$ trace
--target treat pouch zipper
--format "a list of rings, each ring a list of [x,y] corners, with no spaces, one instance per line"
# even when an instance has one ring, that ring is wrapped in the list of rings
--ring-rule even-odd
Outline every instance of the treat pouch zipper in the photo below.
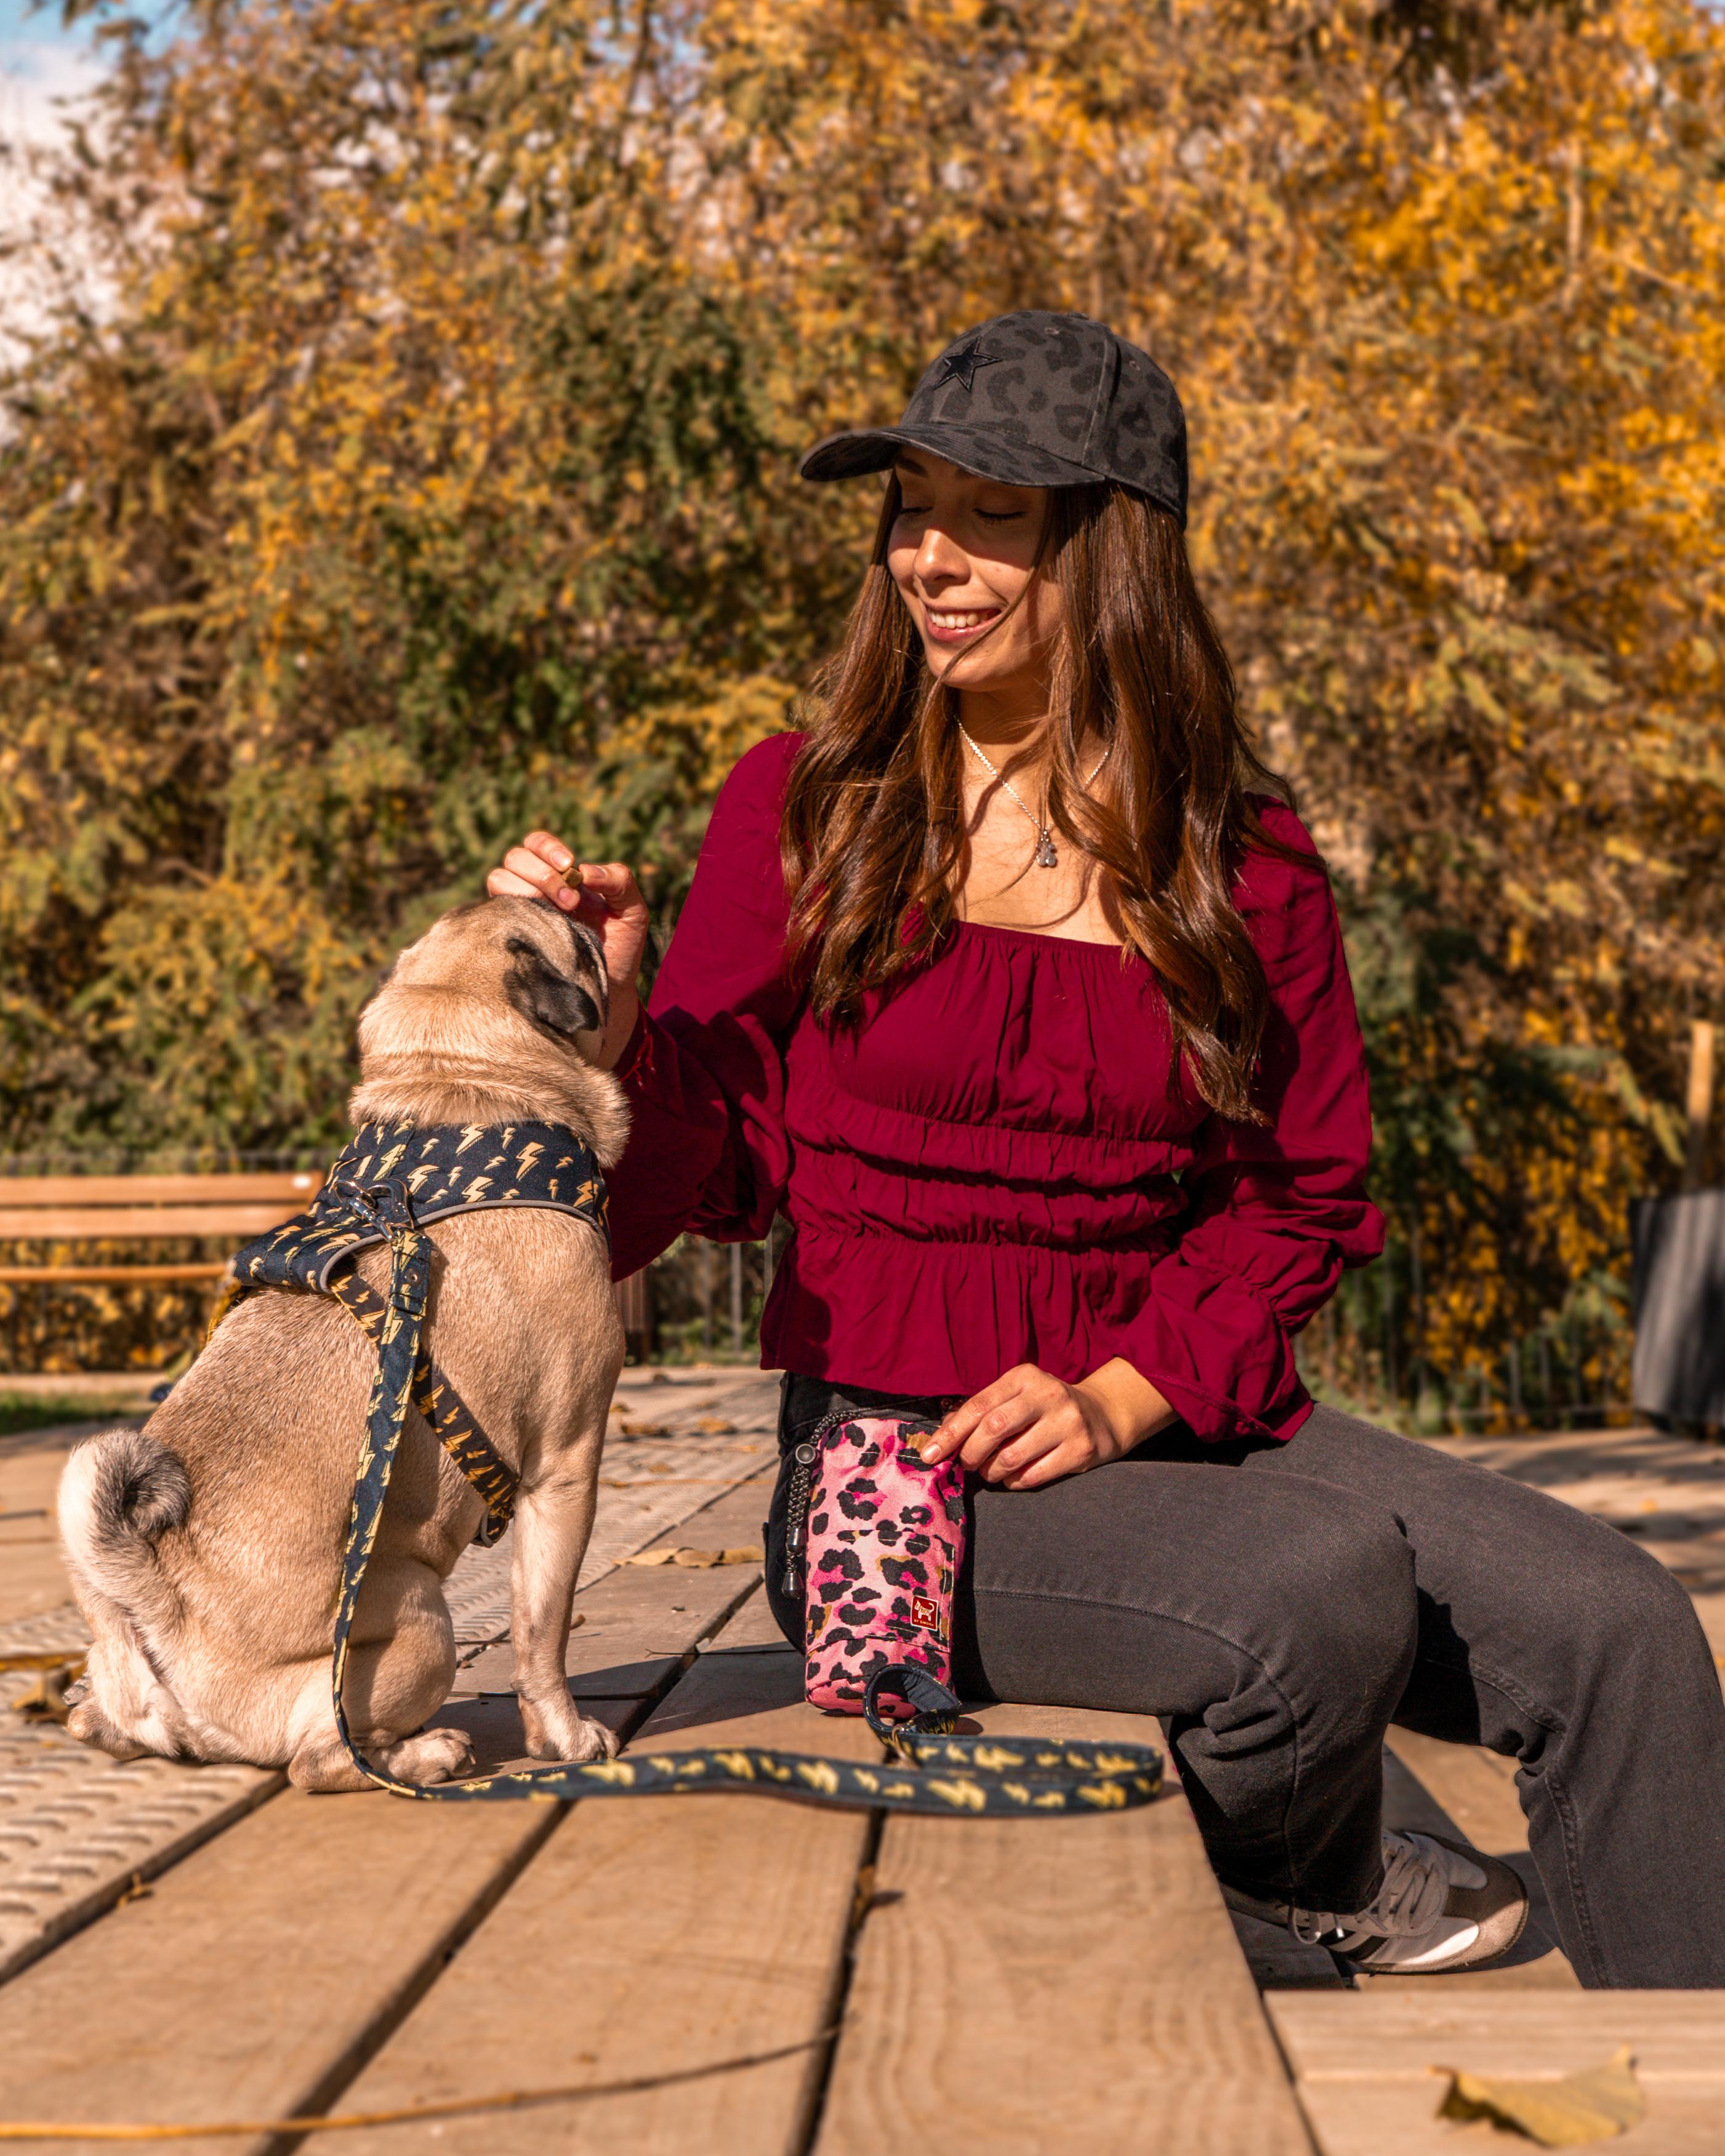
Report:
[[[797,1445],[792,1450],[793,1468],[787,1502],[785,1557],[781,1589],[788,1596],[799,1596],[803,1590],[803,1556],[806,1541],[808,1516],[819,1455],[819,1440],[834,1419],[830,1417],[807,1440]]]

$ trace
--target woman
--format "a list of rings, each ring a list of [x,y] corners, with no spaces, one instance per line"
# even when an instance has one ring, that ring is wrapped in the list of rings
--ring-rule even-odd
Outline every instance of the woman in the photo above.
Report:
[[[1173,388],[1147,357],[1081,316],[1002,316],[956,341],[927,372],[898,427],[831,437],[802,466],[810,480],[890,471],[873,562],[809,733],[763,742],[737,766],[721,797],[649,1015],[635,995],[647,912],[625,867],[582,865],[543,831],[511,850],[490,891],[547,896],[601,927],[614,989],[604,1058],[627,1086],[635,1121],[613,1204],[619,1275],[642,1265],[681,1230],[757,1239],[782,1208],[793,1226],[762,1322],[763,1360],[787,1369],[780,1444],[793,1446],[835,1404],[938,1417],[929,1457],[959,1453],[975,1477],[969,1563],[957,1618],[957,1680],[968,1694],[1161,1714],[1229,1898],[1378,1970],[1455,1970],[1502,1953],[1521,1930],[1526,1897],[1507,1866],[1424,1835],[1380,1831],[1380,1743],[1389,1722],[1516,1755],[1537,1859],[1570,1962],[1589,1986],[1725,1984],[1725,1709],[1692,1605],[1663,1569],[1607,1526],[1521,1486],[1311,1403],[1296,1375],[1291,1340],[1382,1238],[1363,1188],[1370,1129],[1360,1040],[1327,875],[1280,788],[1245,745],[1227,664],[1187,567],[1185,428]],[[783,1475],[768,1568],[780,1623],[800,1643],[800,1610],[782,1595]]]

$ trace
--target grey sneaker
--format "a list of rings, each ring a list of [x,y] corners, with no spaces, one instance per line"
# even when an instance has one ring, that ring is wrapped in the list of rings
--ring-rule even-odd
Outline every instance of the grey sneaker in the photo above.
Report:
[[[1306,1943],[1320,1944],[1358,1969],[1385,1974],[1449,1974],[1479,1967],[1508,1952],[1518,1942],[1528,1918],[1527,1891],[1510,1866],[1461,1842],[1424,1833],[1386,1830],[1382,1835],[1385,1880],[1369,1906],[1355,1912],[1315,1912],[1253,1897],[1224,1884],[1224,1898],[1232,1908],[1287,1927]]]

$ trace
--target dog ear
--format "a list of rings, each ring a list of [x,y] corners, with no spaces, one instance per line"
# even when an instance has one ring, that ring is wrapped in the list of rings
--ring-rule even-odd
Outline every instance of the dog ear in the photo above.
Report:
[[[563,1043],[600,1029],[603,1023],[599,1009],[592,994],[583,986],[558,974],[533,943],[523,937],[511,937],[506,946],[515,962],[506,976],[506,991],[512,1006],[540,1030]]]
[[[606,979],[605,959],[600,939],[593,928],[572,915],[564,915],[564,919],[575,946],[578,962],[583,961],[592,968],[595,979],[602,983]]]

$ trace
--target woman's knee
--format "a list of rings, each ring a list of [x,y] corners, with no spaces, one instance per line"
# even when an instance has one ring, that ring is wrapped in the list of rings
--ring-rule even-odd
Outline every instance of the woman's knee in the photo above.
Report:
[[[1327,1491],[1260,1565],[1255,1562],[1250,1585],[1255,1602],[1274,1609],[1288,1634],[1291,1656],[1313,1671],[1326,1690],[1361,1699],[1381,1696],[1393,1705],[1411,1668],[1418,1639],[1418,1603],[1412,1552],[1393,1514],[1338,1489]]]
[[[1645,1675],[1670,1673],[1694,1663],[1712,1671],[1712,1660],[1690,1596],[1666,1567],[1616,1530],[1590,1518],[1570,1544],[1564,1563],[1533,1585],[1551,1640],[1568,1655],[1584,1677],[1641,1681]]]

